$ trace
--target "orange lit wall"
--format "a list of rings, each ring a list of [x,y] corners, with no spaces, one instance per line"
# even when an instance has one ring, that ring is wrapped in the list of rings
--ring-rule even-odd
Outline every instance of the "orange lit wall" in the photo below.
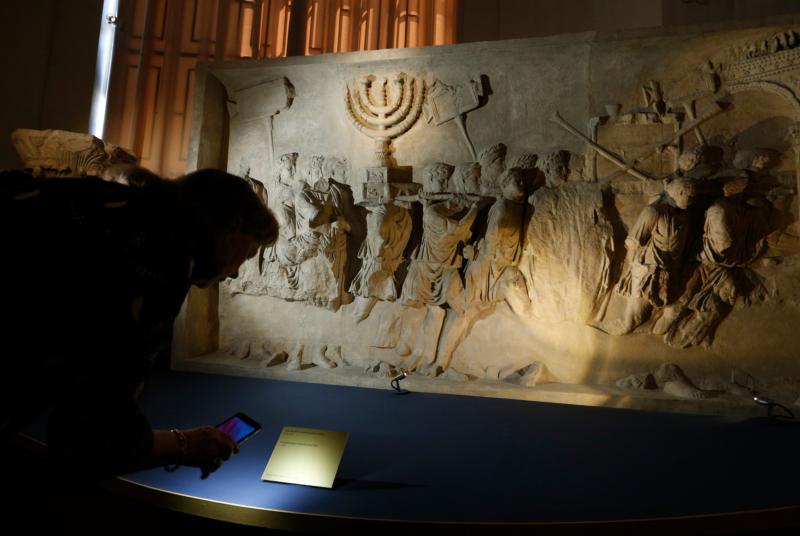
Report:
[[[195,68],[198,62],[225,59],[282,57],[296,50],[298,54],[313,55],[322,53],[409,47],[455,43],[459,0],[122,0],[107,115],[106,139],[131,149],[140,156],[142,165],[166,176],[177,176],[184,172],[187,159]],[[292,13],[302,12],[305,23],[292,22]]]
[[[452,44],[456,42],[458,0],[310,0],[306,8],[305,55],[313,55],[330,52],[339,52]]]

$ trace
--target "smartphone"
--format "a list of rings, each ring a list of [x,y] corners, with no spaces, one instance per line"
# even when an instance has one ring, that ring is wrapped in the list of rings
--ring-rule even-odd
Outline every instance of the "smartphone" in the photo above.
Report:
[[[216,426],[216,428],[232,437],[239,445],[256,433],[261,429],[261,425],[256,421],[243,413],[239,412]]]

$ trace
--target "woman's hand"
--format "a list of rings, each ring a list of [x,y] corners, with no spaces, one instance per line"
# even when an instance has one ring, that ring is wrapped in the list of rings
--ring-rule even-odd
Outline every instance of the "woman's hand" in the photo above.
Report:
[[[205,426],[182,431],[187,439],[186,453],[180,463],[184,465],[197,467],[201,468],[201,478],[205,479],[220,467],[223,461],[227,460],[233,454],[238,453],[239,449],[238,444],[227,434],[211,426]]]

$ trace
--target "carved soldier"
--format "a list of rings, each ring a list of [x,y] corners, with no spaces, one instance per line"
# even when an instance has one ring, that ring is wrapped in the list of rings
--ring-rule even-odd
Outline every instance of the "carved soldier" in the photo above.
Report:
[[[475,162],[470,162],[457,165],[450,179],[450,185],[448,191],[460,194],[479,194],[481,186],[481,166]]]
[[[278,186],[280,206],[277,210],[282,226],[282,234],[268,257],[272,264],[266,275],[269,294],[288,299],[310,301],[336,310],[346,299],[344,288],[344,274],[346,259],[346,233],[349,229],[349,225],[342,215],[341,206],[345,197],[342,187],[322,178],[324,157],[312,157],[309,168],[309,179],[316,179],[316,185],[324,190],[312,188],[295,170],[296,153],[281,156],[280,162]],[[309,261],[310,265],[301,270],[302,265]],[[290,189],[285,183],[293,179]]]
[[[358,321],[365,319],[377,300],[395,301],[397,297],[397,290],[394,276],[395,272],[404,259],[402,255],[405,249],[412,231],[412,222],[407,208],[393,203],[386,203],[380,205],[367,207],[367,235],[360,248],[358,256],[362,261],[361,268],[352,282],[349,290],[356,298],[359,306],[353,312]]]
[[[548,153],[536,160],[535,167],[542,172],[545,177],[547,188],[556,188],[566,182],[569,176],[570,153],[565,150],[559,150]]]
[[[326,178],[324,170],[325,161],[325,157],[320,155],[313,155],[310,159],[306,173],[306,182],[312,189],[325,189],[326,185],[322,184]]]
[[[278,166],[276,176],[276,180],[270,185],[269,192],[270,207],[275,214],[280,225],[281,236],[285,239],[289,239],[293,237],[295,232],[294,219],[294,195],[293,188],[295,181],[296,165],[298,153],[294,152],[281,155],[278,160]]]
[[[295,198],[296,235],[293,241],[296,258],[292,259],[297,265],[313,258],[319,266],[303,274],[297,285],[302,289],[300,297],[335,310],[342,304],[349,301],[344,288],[344,279],[347,257],[347,244],[346,235],[350,228],[349,222],[344,217],[343,206],[348,198],[344,185],[325,179],[323,170],[324,156],[313,156],[308,180],[313,182],[296,181]]]
[[[505,160],[507,152],[507,148],[503,143],[498,143],[482,150],[479,154],[478,158],[478,162],[481,168],[481,194],[496,194],[499,190],[498,181],[505,169]]]
[[[678,160],[679,171],[674,178],[665,180],[665,188],[659,198],[644,209],[625,241],[627,252],[627,270],[621,278],[616,290],[628,299],[625,312],[610,328],[611,333],[620,334],[630,333],[648,319],[654,308],[664,308],[675,300],[676,285],[688,232],[688,215],[685,211],[693,201],[696,193],[696,182],[712,175],[718,170],[722,155],[721,149],[713,146],[697,145],[681,154]]]
[[[543,155],[535,161],[535,167],[544,175],[546,188],[552,189],[557,188],[566,182],[569,175],[569,153],[565,151],[554,151]],[[537,240],[535,227],[537,221],[531,218],[525,232],[525,267],[530,283],[528,290],[531,294],[530,299],[534,299],[533,293],[534,257],[531,247]],[[540,198],[548,193],[540,188],[529,197],[528,203],[534,208]],[[557,198],[558,193],[551,194]]]
[[[346,304],[352,302],[352,296],[346,291],[345,282],[348,263],[347,238],[351,230],[352,212],[354,205],[352,192],[347,184],[347,164],[345,160],[334,157],[327,157],[324,162],[323,179],[315,184],[315,190],[322,193],[332,204],[334,221],[331,226],[328,240],[324,253],[332,267],[341,304]]]
[[[694,181],[684,176],[666,180],[664,190],[658,199],[643,209],[625,241],[627,252],[627,268],[616,289],[619,294],[628,298],[626,309],[613,331],[619,334],[629,333],[648,319],[654,307],[663,307],[671,303],[674,284],[683,254],[688,231],[688,216],[685,210],[693,203],[696,191]]]
[[[447,182],[452,170],[451,166],[439,163],[428,166],[425,170],[423,193],[419,196],[423,207],[423,231],[421,244],[414,251],[408,273],[403,285],[401,301],[404,305],[419,307],[425,305],[447,305],[459,312],[463,312],[465,306],[463,285],[459,271],[461,264],[460,246],[471,237],[471,228],[479,209],[479,200],[471,200],[461,196],[452,196],[442,201],[435,201],[435,194],[440,193],[447,187]]]
[[[521,240],[525,208],[524,202],[525,192],[522,169],[511,168],[502,175],[499,182],[502,194],[492,205],[489,211],[485,235],[475,247],[471,246],[464,247],[464,258],[468,259],[466,271],[466,308],[463,312],[454,308],[447,310],[435,360],[426,372],[431,375],[436,375],[448,368],[453,354],[479,316],[504,299],[515,313],[522,314],[528,307],[527,293],[524,279],[518,268],[522,250]]]
[[[295,223],[294,193],[293,188],[295,178],[298,152],[282,154],[278,159],[278,164],[274,181],[268,185],[269,208],[273,211],[279,224],[279,234],[278,241],[264,251],[264,286],[267,294],[284,297],[277,291],[287,286],[287,277],[286,263],[280,261],[287,258],[285,250],[296,234]]]
[[[522,169],[513,168],[506,171],[500,179],[502,196],[496,200],[489,211],[486,232],[476,247],[469,246],[465,247],[465,258],[470,259],[466,272],[467,301],[468,305],[493,302],[504,299],[511,289],[525,289],[525,282],[517,267],[521,258],[523,222],[525,206],[523,202],[525,194]],[[514,308],[520,300],[515,297],[510,305]]]
[[[765,238],[769,230],[770,205],[764,198],[748,196],[746,190],[753,177],[765,169],[776,158],[772,151],[745,150],[736,152],[733,165],[743,171],[740,176],[726,180],[723,186],[724,197],[718,199],[707,209],[705,216],[702,249],[699,255],[700,267],[689,282],[683,298],[676,304],[666,309],[652,330],[658,334],[664,334],[665,342],[673,346],[684,348],[696,344],[710,344],[717,326],[728,313],[739,299],[746,301],[763,288],[757,278],[747,267],[761,255],[765,248]]]
[[[347,206],[352,204],[352,197],[346,184],[346,163],[337,158],[314,155],[309,162],[306,179],[296,178],[293,189],[294,223],[294,237],[289,240],[282,251],[283,255],[278,257],[286,272],[289,292],[278,293],[280,297],[309,301],[335,310],[342,304],[349,303],[350,297],[345,288],[345,274],[347,267],[347,233],[351,230],[347,217]]]

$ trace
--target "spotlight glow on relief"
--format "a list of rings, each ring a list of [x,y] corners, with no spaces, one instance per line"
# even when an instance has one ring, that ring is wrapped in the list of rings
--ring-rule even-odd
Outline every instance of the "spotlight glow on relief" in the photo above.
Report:
[[[99,138],[103,138],[109,84],[113,54],[114,40],[117,21],[119,0],[104,0],[99,38],[96,68],[89,124],[89,132]]]

